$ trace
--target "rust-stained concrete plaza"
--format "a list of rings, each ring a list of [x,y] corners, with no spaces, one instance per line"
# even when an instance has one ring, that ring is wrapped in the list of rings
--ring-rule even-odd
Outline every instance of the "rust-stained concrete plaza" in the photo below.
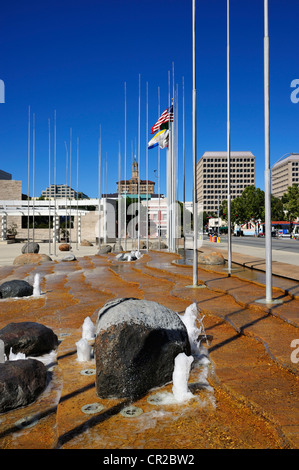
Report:
[[[275,277],[273,283],[273,297],[284,302],[271,307],[255,301],[265,297],[264,273],[248,270],[236,264],[230,278],[222,266],[205,267],[199,264],[199,288],[192,288],[192,266],[183,264],[180,255],[166,252],[150,251],[134,262],[118,262],[114,254],[96,255],[97,247],[92,247],[93,251],[81,249],[76,261],[64,262],[58,259],[48,263],[19,266],[8,263],[0,268],[0,283],[13,279],[24,279],[32,282],[35,273],[40,273],[42,296],[35,298],[1,299],[0,329],[11,322],[33,321],[41,323],[53,329],[60,341],[53,363],[48,366],[51,371],[51,380],[47,388],[35,403],[0,415],[0,449],[258,449],[299,448],[298,365],[292,358],[292,341],[298,337],[299,311],[299,282],[298,267],[276,263],[277,268],[284,272],[284,279]],[[160,393],[171,393],[172,384],[149,392],[146,396],[131,404],[127,400],[99,399],[96,394],[93,371],[95,367],[94,361],[78,362],[75,343],[81,338],[83,321],[88,315],[95,324],[95,311],[108,300],[117,297],[132,297],[157,301],[182,315],[191,303],[196,302],[204,319],[205,332],[214,338],[206,345],[211,363],[205,368],[197,367],[191,371],[188,384],[194,396],[189,402],[177,405],[154,402],[151,398]],[[124,416],[120,411],[129,405],[133,405],[143,412],[137,416]],[[250,263],[250,257],[234,254],[233,262]],[[82,407],[94,408],[96,404],[104,407],[94,414],[82,412]],[[18,423],[25,419],[25,426]]]

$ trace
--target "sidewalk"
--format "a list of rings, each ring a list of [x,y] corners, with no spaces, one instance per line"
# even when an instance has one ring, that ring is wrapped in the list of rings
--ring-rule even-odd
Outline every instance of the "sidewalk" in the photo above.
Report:
[[[299,281],[299,242],[298,244],[298,252],[296,253],[272,249],[272,274],[294,280]],[[251,269],[266,272],[265,253],[265,249],[258,247],[236,245],[232,241],[232,262]],[[225,260],[227,261],[228,253],[227,242],[216,243],[205,240],[203,243],[202,250],[216,251],[222,254]]]
[[[0,268],[4,266],[12,265],[16,257],[22,254],[22,248],[24,245],[24,243],[17,243],[9,244],[5,241],[0,241]],[[38,253],[48,255],[54,261],[59,261],[63,259],[69,252],[63,252],[59,250],[60,243],[56,243],[56,256],[54,253],[54,247],[52,243],[49,249],[49,243],[39,243],[40,249]],[[72,246],[71,252],[77,257],[90,256],[95,255],[98,251],[98,247],[95,243],[93,246],[77,246],[75,242]]]
[[[299,282],[299,242],[298,244],[298,253],[275,250],[272,250],[272,274],[278,276]],[[248,268],[254,271],[262,272],[266,272],[265,255],[265,249],[257,247],[249,247],[232,244],[232,263]],[[13,265],[14,259],[22,253],[23,243],[17,243],[9,244],[5,241],[0,241],[0,267]],[[198,251],[208,252],[215,251],[221,253],[227,262],[227,242],[215,243],[205,239],[202,243],[198,242]],[[40,249],[39,253],[47,255],[54,261],[60,261],[66,256],[68,252],[63,252],[59,250],[59,242],[56,246],[56,254],[54,254],[54,247],[52,243],[50,247],[48,243],[39,243]],[[98,254],[98,247],[95,243],[93,246],[80,246],[80,244],[73,243],[70,251],[78,258],[86,256],[92,256]],[[127,251],[132,250],[132,240],[127,240]],[[193,243],[188,242],[186,246],[187,249],[193,249]],[[220,268],[213,266],[214,270]],[[114,244],[110,243],[111,247]]]

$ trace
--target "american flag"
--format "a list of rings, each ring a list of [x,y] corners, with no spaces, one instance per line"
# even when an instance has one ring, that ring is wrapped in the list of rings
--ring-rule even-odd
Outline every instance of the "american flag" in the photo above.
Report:
[[[166,122],[170,121],[173,122],[173,106],[169,107],[171,108],[164,109],[166,110],[163,112],[158,120],[151,129],[151,133],[153,134],[158,130],[159,130],[161,125]]]

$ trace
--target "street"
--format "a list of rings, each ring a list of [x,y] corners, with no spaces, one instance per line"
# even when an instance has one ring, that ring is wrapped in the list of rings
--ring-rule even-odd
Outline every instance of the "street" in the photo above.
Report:
[[[299,251],[299,241],[294,239],[286,238],[276,238],[272,237],[272,249],[275,250],[291,252],[298,253]],[[261,248],[265,248],[265,237],[253,237],[249,236],[239,237],[232,236],[232,244],[236,246],[240,245],[243,246],[248,246]],[[222,241],[227,241],[227,235],[221,236]]]

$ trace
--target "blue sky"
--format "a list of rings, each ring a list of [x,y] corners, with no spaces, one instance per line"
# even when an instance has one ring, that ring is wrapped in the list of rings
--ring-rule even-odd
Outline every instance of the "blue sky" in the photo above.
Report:
[[[192,0],[53,0],[35,1],[5,0],[1,3],[0,26],[0,78],[5,82],[5,103],[0,104],[0,168],[12,174],[14,179],[23,181],[22,191],[27,194],[28,166],[27,148],[28,130],[28,105],[35,115],[36,135],[35,168],[35,196],[49,185],[48,118],[51,126],[51,182],[54,183],[53,170],[53,122],[55,109],[57,114],[57,184],[66,182],[66,158],[65,141],[70,146],[70,129],[72,129],[72,185],[76,190],[76,142],[79,137],[79,189],[91,197],[98,197],[98,142],[100,125],[102,138],[102,190],[115,193],[118,176],[118,155],[120,142],[122,166],[120,177],[124,178],[125,82],[127,93],[127,177],[131,177],[132,147],[134,152],[138,142],[138,113],[139,73],[141,77],[141,177],[146,178],[146,144],[152,135],[146,133],[146,82],[148,86],[149,129],[158,119],[158,87],[160,87],[160,112],[168,106],[168,75],[174,63],[175,86],[178,91],[179,198],[182,199],[182,81],[184,76],[186,147],[186,201],[192,198]],[[231,151],[250,151],[256,156],[256,185],[264,190],[264,165],[263,14],[264,0],[230,0],[231,41]],[[226,151],[226,0],[196,0],[197,40],[197,159],[206,151]],[[285,152],[299,152],[299,104],[291,101],[291,81],[299,79],[298,60],[298,30],[299,0],[269,0],[271,162],[272,166]],[[158,168],[158,148],[149,150],[149,179],[158,182],[154,170]],[[161,192],[165,193],[165,170],[166,150],[161,152]],[[31,155],[31,185],[32,189],[32,159]]]

